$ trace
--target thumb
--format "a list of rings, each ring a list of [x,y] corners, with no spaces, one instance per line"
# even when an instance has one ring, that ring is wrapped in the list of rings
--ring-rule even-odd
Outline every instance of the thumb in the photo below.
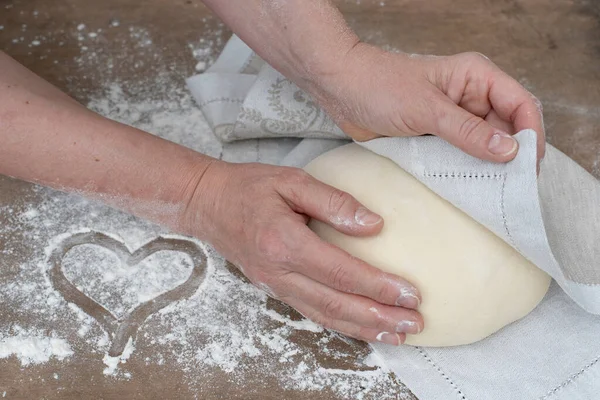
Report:
[[[518,148],[518,143],[510,134],[492,126],[483,119],[467,111],[444,96],[433,108],[438,118],[429,119],[431,125],[429,131],[439,136],[469,154],[481,159],[497,162],[506,162],[512,160],[516,155]]]

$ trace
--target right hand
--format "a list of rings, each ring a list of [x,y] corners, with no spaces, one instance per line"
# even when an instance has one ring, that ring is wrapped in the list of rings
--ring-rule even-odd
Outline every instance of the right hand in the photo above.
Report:
[[[332,68],[336,73],[327,74],[320,79],[320,85],[312,87],[312,93],[321,105],[334,119],[339,127],[355,140],[364,141],[383,136],[400,137],[433,134],[439,136],[472,156],[494,162],[508,162],[516,156],[519,143],[511,136],[524,129],[534,129],[538,135],[538,160],[542,159],[545,151],[545,136],[541,103],[516,80],[508,75],[486,57],[478,53],[465,53],[449,56],[420,56],[403,53],[391,53],[366,43],[357,43]]]
[[[320,182],[299,169],[258,164],[231,164],[215,160],[205,171],[184,215],[185,230],[209,242],[225,257],[242,271],[250,281],[273,297],[290,305],[306,317],[327,328],[367,342],[381,342],[398,345],[404,342],[406,333],[415,334],[423,330],[423,319],[416,310],[420,301],[417,289],[400,277],[382,271],[323,241],[306,226],[310,218],[315,218],[348,235],[361,236],[375,235],[383,228],[383,221],[380,216],[369,211],[350,195]]]

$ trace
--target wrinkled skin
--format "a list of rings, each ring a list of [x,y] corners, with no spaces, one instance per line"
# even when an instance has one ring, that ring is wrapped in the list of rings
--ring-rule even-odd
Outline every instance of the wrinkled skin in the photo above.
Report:
[[[420,299],[417,290],[401,278],[387,274],[318,239],[305,225],[309,218],[316,218],[350,235],[377,235],[385,222],[360,206],[352,197],[314,180],[300,170],[256,164],[228,164],[92,113],[0,51],[0,173],[63,190],[82,194],[210,242],[249,277],[252,282],[324,326],[363,340],[400,344],[408,333],[418,333],[425,325],[417,310]],[[393,54],[360,42],[331,1],[204,0],[208,5],[264,59],[314,97],[347,134],[360,141],[380,136],[437,135],[474,156],[501,163],[514,158],[518,147],[510,135],[524,128],[533,128],[539,134],[540,158],[543,154],[543,125],[538,100],[486,58],[476,53],[439,57]]]
[[[352,196],[319,182],[298,169],[255,164],[232,164],[216,161],[207,169],[189,206],[186,218],[190,232],[209,241],[256,285],[272,296],[292,306],[305,316],[326,327],[368,342],[378,341],[396,345],[403,343],[406,333],[416,334],[424,328],[424,322],[417,310],[420,300],[417,289],[401,278],[381,271],[320,240],[306,225],[310,218],[315,218],[346,234],[360,236],[375,235],[382,229],[384,221],[361,206]],[[539,135],[539,156],[543,156],[544,134],[539,102],[517,82],[504,73],[486,58],[474,52],[447,57],[434,57],[387,53],[380,49],[359,43],[346,55],[344,67],[311,93],[346,132],[356,140],[366,140],[381,136],[406,136],[436,134],[474,156],[497,162],[510,161],[519,149],[511,135],[522,129],[533,128]]]
[[[431,134],[439,136],[475,157],[496,162],[506,162],[516,157],[517,143],[509,136],[524,129],[534,129],[538,135],[538,158],[542,159],[545,149],[545,141],[541,103],[515,80],[506,74],[486,57],[478,53],[464,53],[446,57],[411,55],[400,53],[390,53],[376,47],[359,43],[347,54],[339,73],[326,82],[316,94],[319,101],[344,131],[356,140],[362,141],[382,136],[412,136]]]
[[[355,258],[338,248],[323,241],[307,227],[308,218],[316,218],[349,235],[363,236],[376,234],[384,227],[382,218],[366,210],[351,196],[318,181],[299,169],[255,164],[239,164],[215,163],[206,172],[196,198],[190,203],[188,214],[191,230],[195,226],[202,226],[202,232],[218,251],[234,264],[257,286],[272,296],[295,308],[306,317],[326,327],[359,339],[371,342],[378,340],[397,345],[404,341],[406,333],[418,333],[423,327],[422,317],[415,311],[420,301],[417,290],[402,278],[381,271]],[[207,193],[216,194],[207,200]]]

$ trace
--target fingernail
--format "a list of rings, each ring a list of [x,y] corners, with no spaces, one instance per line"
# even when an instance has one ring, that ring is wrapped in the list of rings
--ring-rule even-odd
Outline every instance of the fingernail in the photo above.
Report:
[[[501,131],[497,131],[492,137],[489,142],[488,147],[489,151],[493,154],[500,155],[509,155],[515,152],[517,148],[518,144],[516,140],[512,136],[507,133]]]
[[[421,332],[421,328],[419,324],[415,321],[412,321],[404,320],[399,322],[396,326],[396,332],[399,333],[417,334]]]
[[[375,225],[381,221],[382,219],[380,216],[370,211],[366,208],[361,206],[356,210],[355,215],[355,220],[359,225],[366,226],[370,226]]]
[[[397,346],[401,344],[400,338],[398,334],[394,333],[384,332],[382,332],[377,335],[376,340],[382,343],[393,345]]]
[[[400,294],[395,302],[396,305],[407,308],[417,308],[420,304],[420,300],[417,289],[411,286],[402,286],[400,289]]]

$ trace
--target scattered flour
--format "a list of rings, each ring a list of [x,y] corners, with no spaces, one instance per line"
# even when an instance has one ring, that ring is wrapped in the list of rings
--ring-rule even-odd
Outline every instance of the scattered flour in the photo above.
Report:
[[[37,341],[33,351],[16,354],[22,364],[47,361],[52,357],[65,362],[79,354],[72,354],[72,348],[96,355],[105,365],[103,373],[116,379],[131,379],[128,361],[150,365],[167,365],[184,371],[187,384],[196,392],[210,391],[207,376],[223,371],[236,381],[252,385],[258,374],[277,379],[282,388],[311,391],[329,390],[341,398],[358,399],[391,396],[402,399],[406,393],[385,370],[370,362],[366,364],[356,357],[360,352],[357,347],[345,343],[337,334],[325,331],[308,320],[295,320],[285,311],[274,309],[265,293],[237,277],[217,253],[209,249],[209,274],[200,290],[190,298],[170,305],[148,318],[119,358],[106,355],[112,341],[95,320],[72,304],[68,304],[53,288],[48,280],[46,258],[48,251],[65,232],[72,234],[87,228],[110,233],[124,239],[131,249],[135,249],[157,236],[167,234],[162,228],[83,198],[35,186],[21,207],[0,205],[0,214],[11,222],[0,228],[0,242],[6,243],[4,250],[16,264],[1,266],[0,308],[20,310],[11,327],[0,327],[0,339],[16,337],[17,342],[11,342],[11,349],[21,349],[33,336]],[[187,259],[166,253],[160,261],[147,260],[145,265],[131,270],[125,269],[105,250],[87,244],[65,256],[64,271],[76,286],[115,313],[124,313],[140,302],[177,284],[189,274]],[[34,252],[25,257],[27,247]],[[41,332],[53,332],[45,337]],[[316,346],[305,346],[312,341]]]
[[[209,273],[201,287],[192,297],[169,305],[147,319],[119,357],[108,357],[111,338],[94,319],[73,304],[68,304],[52,286],[47,275],[47,254],[58,238],[89,228],[121,238],[132,251],[167,231],[163,228],[78,196],[35,186],[23,192],[19,204],[0,204],[0,218],[8,223],[0,226],[0,310],[16,310],[0,328],[0,358],[16,357],[23,366],[57,360],[66,364],[79,357],[98,360],[105,367],[98,371],[113,379],[135,379],[130,364],[158,365],[183,371],[187,385],[200,398],[211,391],[211,378],[226,373],[233,384],[257,388],[266,380],[275,380],[284,389],[331,393],[339,399],[411,398],[410,394],[381,364],[372,354],[343,337],[295,316],[260,290],[240,278],[214,250],[208,248]],[[151,81],[133,84],[119,80],[117,68],[126,65],[132,71],[149,67],[153,60],[160,60],[161,50],[148,29],[126,25],[114,19],[104,29],[119,30],[123,48],[132,48],[136,57],[129,52],[105,54],[102,49],[105,31],[81,23],[67,33],[77,39],[81,54],[74,60],[77,66],[92,73],[103,82],[102,90],[91,93],[77,92],[77,81],[67,81],[75,94],[88,99],[88,107],[105,116],[139,128],[215,157],[222,156],[223,147],[214,136],[184,85],[182,77],[167,68],[155,71]],[[90,245],[74,249],[66,255],[63,265],[66,277],[82,291],[116,315],[125,315],[134,307],[181,283],[189,276],[191,268],[188,258],[172,252],[157,253],[134,268],[124,267],[110,252]],[[187,45],[199,72],[212,63],[224,44],[222,26]],[[53,37],[37,38],[41,45]]]
[[[273,310],[265,310],[265,314],[272,318],[273,320],[284,323],[288,326],[297,330],[303,330],[311,332],[318,333],[323,332],[323,328],[320,326],[307,319],[305,319],[298,321],[293,320],[282,315]]]
[[[204,61],[200,61],[196,64],[195,69],[197,72],[201,72],[205,71],[207,67],[207,63]]]
[[[65,257],[62,264],[65,275],[76,287],[101,304],[117,317],[122,317],[139,304],[152,299],[184,282],[190,274],[192,266],[191,261],[187,255],[169,251],[160,251],[148,257],[136,265],[126,265],[110,250],[94,245],[82,245],[71,250]],[[163,267],[169,264],[169,268]]]
[[[10,336],[0,335],[0,359],[6,358],[14,356],[19,360],[22,366],[27,366],[31,364],[38,364],[46,362],[53,358],[55,358],[61,361],[74,354],[68,342],[64,339],[53,336],[46,336],[41,332],[34,330],[26,330],[16,325],[13,328],[14,335]]]
[[[107,354],[104,355],[103,361],[107,367],[102,371],[106,375],[110,375],[114,376],[116,374],[116,370],[119,364],[125,364],[129,358],[132,354],[135,349],[132,338],[130,338],[123,352],[120,356],[116,357],[112,357]]]

